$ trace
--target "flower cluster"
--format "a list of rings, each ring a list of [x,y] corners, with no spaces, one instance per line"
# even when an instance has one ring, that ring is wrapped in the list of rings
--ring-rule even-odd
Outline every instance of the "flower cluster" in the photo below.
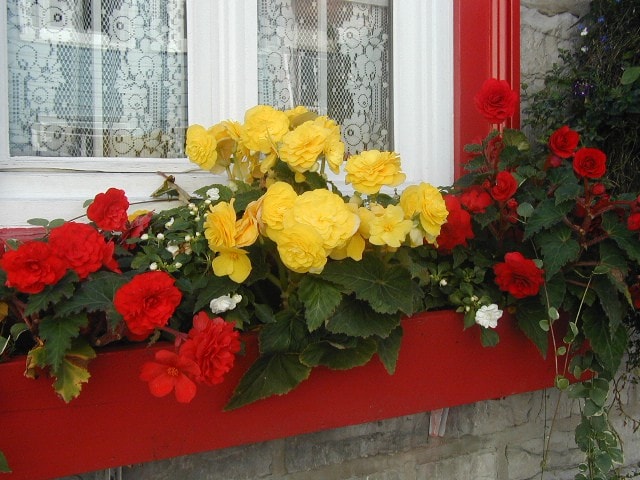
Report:
[[[589,338],[594,355],[572,364],[574,371],[612,369],[619,363],[624,336],[621,319],[640,292],[638,280],[640,205],[635,194],[613,198],[607,190],[605,153],[581,144],[579,135],[567,126],[555,131],[541,152],[534,152],[521,132],[504,128],[502,123],[514,113],[518,96],[505,81],[488,80],[475,98],[476,108],[495,127],[480,144],[468,146],[467,174],[450,187],[440,188],[424,182],[399,189],[406,179],[397,152],[372,150],[346,157],[337,122],[301,107],[283,112],[262,104],[247,111],[243,122],[225,121],[210,127],[191,125],[187,132],[186,152],[191,161],[214,175],[226,172],[228,180],[187,194],[168,177],[160,191],[168,197],[169,207],[158,211],[133,210],[124,192],[114,187],[96,196],[87,208],[87,222],[36,222],[45,229],[41,239],[10,243],[0,259],[1,293],[8,312],[2,323],[3,351],[27,347],[30,370],[45,369],[56,379],[55,390],[68,401],[79,394],[88,367],[75,365],[71,374],[69,356],[91,359],[97,348],[113,341],[172,341],[172,347],[157,351],[154,360],[141,366],[140,377],[157,397],[174,392],[178,402],[191,402],[198,385],[220,384],[241,350],[241,332],[256,331],[261,354],[239,384],[227,407],[234,408],[296,387],[318,365],[342,370],[364,364],[377,353],[390,374],[394,371],[402,334],[401,320],[419,311],[447,308],[463,312],[465,328],[479,328],[485,345],[498,343],[497,322],[515,320],[544,353],[561,311],[571,318],[563,342],[565,350]],[[343,171],[347,194],[342,192],[327,170],[335,176]],[[558,372],[560,385],[566,372]],[[513,315],[502,320],[504,310]]]

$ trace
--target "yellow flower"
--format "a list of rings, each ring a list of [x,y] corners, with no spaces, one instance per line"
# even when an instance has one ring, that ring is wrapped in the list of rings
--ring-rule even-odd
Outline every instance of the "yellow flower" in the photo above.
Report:
[[[241,134],[243,143],[248,149],[261,152],[267,154],[273,150],[275,144],[281,141],[284,136],[289,130],[289,119],[285,113],[267,105],[259,105],[248,110],[245,114],[245,122]]]
[[[277,181],[270,185],[262,198],[262,205],[259,216],[260,221],[266,228],[270,237],[269,230],[282,230],[283,217],[286,211],[290,209],[297,197],[297,195],[290,184],[281,181]]]
[[[345,179],[347,183],[351,183],[358,192],[369,194],[377,194],[383,186],[399,186],[406,178],[405,174],[401,172],[400,158],[395,152],[383,152],[376,150],[370,150],[352,156],[347,160],[345,169],[347,174]]]
[[[231,280],[237,283],[242,283],[249,275],[251,271],[251,263],[246,251],[238,248],[222,248],[212,262],[212,267],[215,275],[219,277],[225,276],[229,276]]]
[[[305,192],[297,197],[290,210],[284,215],[283,224],[285,230],[293,223],[299,223],[308,225],[314,228],[323,239],[323,244],[328,254],[332,249],[342,247],[357,231],[359,224],[359,217],[351,211],[340,196],[325,189],[317,189]]]
[[[401,246],[413,226],[412,220],[404,219],[404,211],[400,206],[394,205],[388,205],[383,211],[381,215],[374,215],[373,219],[370,221],[369,228],[370,235],[368,240],[375,245],[385,245],[396,248]]]
[[[207,213],[204,224],[204,229],[205,237],[208,241],[210,249],[214,251],[218,251],[222,248],[230,248],[236,246],[235,238],[236,230],[236,213],[234,209],[232,199],[231,203],[225,202],[220,202],[210,208],[209,214]]]
[[[324,152],[323,152],[328,165],[333,173],[338,174],[341,166],[344,160],[345,146],[341,139],[330,136],[325,143]]]
[[[236,246],[241,247],[252,245],[257,239],[259,235],[258,216],[258,212],[261,207],[262,199],[252,202],[247,206],[241,219],[236,222],[236,232],[235,234]]]
[[[208,130],[199,124],[195,124],[188,127],[186,134],[186,143],[185,152],[190,161],[196,164],[203,169],[209,171],[216,165],[217,155],[215,134],[212,130]]]
[[[425,239],[430,243],[434,243],[436,238],[440,233],[441,226],[445,223],[448,215],[445,202],[441,192],[436,187],[424,182],[418,185],[413,185],[406,188],[400,198],[400,204],[407,218],[412,218],[419,213],[419,221],[425,233]]]
[[[298,273],[321,273],[327,260],[326,252],[323,243],[323,239],[314,228],[305,224],[292,224],[283,230],[276,232],[274,240],[275,240],[280,257],[284,265],[291,270]]]
[[[279,153],[281,160],[288,164],[295,171],[301,173],[311,170],[324,150],[326,137],[329,132],[326,128],[313,122],[305,122],[294,130],[287,133],[283,138]]]

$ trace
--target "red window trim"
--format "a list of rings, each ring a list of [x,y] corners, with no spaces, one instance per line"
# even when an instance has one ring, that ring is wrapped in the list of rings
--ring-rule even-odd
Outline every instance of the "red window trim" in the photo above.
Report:
[[[514,89],[519,90],[520,80],[520,0],[454,0],[454,174],[457,179],[462,173],[462,166],[465,155],[463,149],[465,145],[488,134],[489,125],[473,108],[473,97],[487,78],[497,78],[508,81]],[[520,121],[520,116],[519,112],[507,123],[507,127],[518,128]]]
[[[464,145],[485,136],[490,125],[473,109],[473,97],[487,78],[493,77],[508,81],[514,89],[520,86],[520,0],[454,0],[454,5],[454,174],[457,179],[462,173],[462,166],[465,156]],[[25,227],[16,228],[0,228],[0,238],[19,238],[24,240],[36,237],[40,229]],[[515,128],[519,126],[519,112],[506,126]]]

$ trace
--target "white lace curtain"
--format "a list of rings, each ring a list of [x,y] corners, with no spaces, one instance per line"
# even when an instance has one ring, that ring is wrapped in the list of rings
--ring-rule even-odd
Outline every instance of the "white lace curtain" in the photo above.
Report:
[[[186,43],[185,36],[185,0],[8,0],[9,138],[11,155],[114,157],[184,157],[184,134],[187,123]]]
[[[390,71],[391,31],[389,0],[258,0],[258,75],[260,103],[286,108],[302,105],[321,114],[327,114],[341,124],[348,152],[353,153],[368,149],[390,149],[392,126]]]

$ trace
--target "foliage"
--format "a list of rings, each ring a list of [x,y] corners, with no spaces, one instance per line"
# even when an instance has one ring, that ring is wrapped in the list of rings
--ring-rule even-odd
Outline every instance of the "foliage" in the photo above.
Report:
[[[640,260],[640,207],[636,193],[611,194],[605,153],[583,145],[579,134],[566,126],[555,131],[541,148],[531,148],[523,132],[502,128],[516,105],[515,94],[507,83],[490,79],[476,97],[476,107],[493,125],[483,142],[467,146],[466,174],[450,187],[439,189],[425,182],[397,191],[404,178],[396,152],[367,151],[344,160],[344,149],[336,122],[299,107],[284,113],[262,105],[247,111],[243,124],[227,121],[207,129],[196,124],[187,131],[187,155],[208,172],[227,172],[228,180],[188,194],[168,178],[154,194],[175,200],[164,210],[130,212],[125,193],[113,187],[88,203],[86,223],[35,220],[45,230],[42,239],[9,243],[0,261],[4,319],[2,323],[3,353],[28,349],[28,376],[45,371],[55,378],[54,388],[67,402],[76,397],[89,377],[89,364],[97,349],[111,342],[172,340],[174,345],[143,366],[141,376],[156,397],[174,393],[179,402],[190,402],[200,385],[212,386],[222,381],[240,350],[239,331],[257,333],[261,355],[241,380],[226,408],[235,409],[269,396],[285,394],[305,380],[318,365],[340,370],[366,364],[376,353],[390,374],[394,373],[402,336],[401,319],[423,310],[454,309],[463,314],[464,327],[481,329],[483,345],[490,347],[500,342],[495,328],[505,310],[512,312],[521,328],[543,354],[557,356],[556,386],[586,400],[585,419],[575,437],[582,449],[606,453],[596,463],[604,471],[622,458],[616,435],[608,435],[602,410],[610,384],[628,345],[624,317],[638,305],[640,286],[634,274]],[[352,191],[342,194],[335,176],[343,168]],[[587,373],[587,381],[568,386]]]
[[[640,99],[640,3],[636,0],[591,0],[589,13],[581,19],[577,27],[580,33],[574,50],[561,52],[561,64],[555,66],[546,76],[544,89],[530,95],[526,113],[527,121],[539,135],[543,136],[563,125],[572,125],[581,135],[585,144],[598,147],[607,152],[609,160],[609,170],[614,190],[621,192],[640,189],[640,173],[634,165],[640,153]]]

